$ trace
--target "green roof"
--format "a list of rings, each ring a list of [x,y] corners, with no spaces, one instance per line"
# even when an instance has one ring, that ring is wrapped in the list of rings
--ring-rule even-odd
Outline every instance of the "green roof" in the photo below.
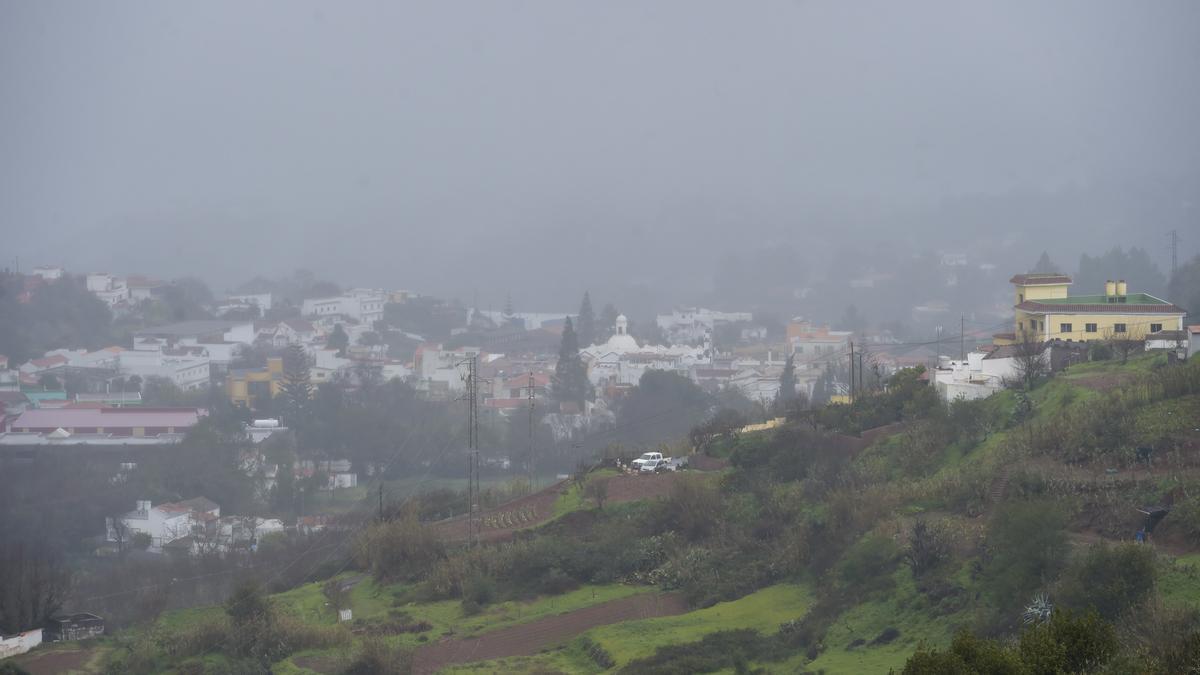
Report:
[[[1169,303],[1144,293],[1133,293],[1125,296],[1125,302],[1116,302],[1110,303],[1108,297],[1102,294],[1093,295],[1071,296],[1063,298],[1045,298],[1032,300],[1032,302],[1044,304],[1099,304],[1106,305],[1110,304],[1127,305],[1168,305]]]

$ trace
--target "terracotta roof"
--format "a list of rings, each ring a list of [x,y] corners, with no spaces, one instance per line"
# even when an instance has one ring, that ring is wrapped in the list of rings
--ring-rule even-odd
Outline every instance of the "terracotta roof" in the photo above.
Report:
[[[1067,313],[1105,313],[1128,314],[1162,313],[1169,314],[1184,314],[1185,310],[1169,303],[1159,304],[1092,303],[1044,303],[1036,301],[1028,300],[1016,305],[1016,309],[1031,312],[1043,312],[1056,314]]]
[[[1069,276],[1062,274],[1017,274],[1010,279],[1010,283],[1018,285],[1048,285],[1071,284],[1072,280]]]

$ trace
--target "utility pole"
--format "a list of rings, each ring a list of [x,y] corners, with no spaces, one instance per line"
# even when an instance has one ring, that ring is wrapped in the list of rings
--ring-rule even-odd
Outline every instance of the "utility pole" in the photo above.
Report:
[[[855,353],[852,339],[849,343],[849,355],[850,359],[849,364],[849,399],[853,404],[855,391],[854,385],[855,377]]]
[[[960,314],[960,361],[965,360],[965,315]]]
[[[857,373],[858,377],[858,383],[857,390],[860,396],[865,391],[864,387],[863,370],[864,372],[863,364],[863,360],[865,353],[865,348],[860,348],[858,355],[858,369]]]
[[[464,362],[468,365],[468,373],[466,377],[466,392],[468,420],[468,459],[469,463],[468,484],[468,502],[469,540],[472,545],[478,545],[481,527],[479,466],[478,425],[477,356],[473,356]]]
[[[378,519],[381,523],[383,520],[383,486],[382,475],[381,478],[378,490]]]
[[[534,374],[531,370],[529,374],[528,395],[528,411],[529,415],[528,424],[529,439],[528,466],[528,477],[530,493],[533,493],[536,489],[536,464],[534,456],[534,418],[535,396],[535,381]]]
[[[1171,272],[1172,278],[1175,276],[1177,268],[1177,256],[1179,240],[1178,231],[1173,229],[1169,232],[1171,255]]]

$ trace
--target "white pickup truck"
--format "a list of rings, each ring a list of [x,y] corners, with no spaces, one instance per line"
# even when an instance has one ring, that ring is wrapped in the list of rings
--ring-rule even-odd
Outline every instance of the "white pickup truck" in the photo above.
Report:
[[[661,453],[657,452],[649,452],[642,455],[631,463],[634,469],[642,473],[653,473],[663,471],[677,471],[687,463],[686,458],[674,459],[665,456]]]

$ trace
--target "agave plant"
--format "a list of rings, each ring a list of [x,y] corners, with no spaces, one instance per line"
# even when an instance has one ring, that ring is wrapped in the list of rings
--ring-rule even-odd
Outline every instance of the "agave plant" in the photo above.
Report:
[[[1039,593],[1033,598],[1031,603],[1025,607],[1023,614],[1023,622],[1028,625],[1044,622],[1050,618],[1053,609],[1053,605],[1045,594]]]

